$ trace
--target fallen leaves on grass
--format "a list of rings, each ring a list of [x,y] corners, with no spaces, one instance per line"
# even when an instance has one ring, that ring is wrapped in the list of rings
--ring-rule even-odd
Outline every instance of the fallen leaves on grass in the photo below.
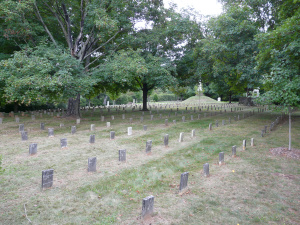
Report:
[[[276,148],[272,148],[269,150],[272,155],[277,156],[285,157],[289,158],[296,159],[300,160],[300,149],[294,149],[288,150],[288,148],[280,147]]]

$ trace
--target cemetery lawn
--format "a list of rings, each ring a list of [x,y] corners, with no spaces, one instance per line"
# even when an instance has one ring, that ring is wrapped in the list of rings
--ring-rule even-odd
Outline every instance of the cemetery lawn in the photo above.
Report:
[[[126,112],[124,121],[121,114],[114,111],[104,113],[105,121],[101,122],[99,109],[92,115],[91,111],[84,113],[79,125],[74,118],[61,118],[44,114],[42,119],[38,114],[35,120],[31,120],[30,114],[24,117],[20,116],[20,123],[16,123],[14,119],[6,116],[0,126],[0,153],[3,157],[2,167],[6,170],[0,176],[0,224],[37,224],[220,224],[300,224],[300,159],[270,154],[270,149],[280,147],[288,147],[288,120],[284,120],[262,138],[261,131],[265,125],[270,125],[280,114],[272,112],[257,113],[257,107],[243,107],[243,111],[230,112],[204,117],[204,113],[208,114],[212,111],[200,111],[201,119],[197,120],[198,112],[187,112],[183,107],[176,117],[174,111],[152,111],[155,120],[150,121],[150,112],[145,112],[144,121],[140,122],[141,112]],[[300,150],[300,111],[293,113],[292,136],[292,146],[296,155]],[[150,195],[154,195],[154,215],[146,220],[141,220],[142,199]],[[53,188],[41,191],[41,172],[47,169],[54,169]],[[188,188],[179,194],[180,174],[189,171]],[[97,172],[87,172],[88,157],[97,157]],[[22,141],[18,129],[21,122],[28,133],[28,141]],[[28,156],[29,143],[38,143],[37,155]],[[117,161],[119,149],[126,149],[126,163]],[[218,152],[225,152],[225,165],[218,166]],[[210,177],[203,177],[203,163],[209,163]],[[145,149],[147,140],[152,140],[152,154],[146,155]],[[67,138],[68,145],[66,149],[60,149],[60,138]],[[237,157],[231,157],[232,145],[237,145]],[[164,134],[169,134],[169,147],[164,146]],[[54,128],[54,138],[48,138],[48,128]],[[90,134],[95,134],[95,144],[89,144]],[[255,114],[243,119],[243,114],[253,110]],[[184,142],[178,142],[180,132],[184,132]],[[110,140],[110,131],[115,131],[116,140]],[[241,150],[244,138],[247,142],[246,150]],[[132,136],[127,135],[127,127],[132,127]],[[45,130],[40,130],[40,122],[45,123]],[[71,128],[76,125],[76,133],[71,135]],[[192,139],[191,132],[194,128],[197,135]],[[238,115],[242,118],[238,122],[232,118]],[[90,124],[95,124],[95,131],[90,131]],[[250,146],[250,138],[254,138],[254,147]],[[183,110],[186,122],[181,121]],[[111,127],[106,128],[106,122],[111,122]],[[208,129],[209,123],[213,124],[213,130]],[[147,131],[143,131],[143,125],[147,125]],[[220,127],[214,126],[217,119]],[[194,120],[190,121],[190,115],[194,115]],[[226,124],[222,127],[222,120],[226,120]],[[168,119],[168,126],[165,126],[165,119]],[[133,118],[133,122],[129,124],[129,118]],[[116,116],[114,120],[110,120],[112,115]],[[64,123],[64,127],[60,128],[60,123]],[[231,116],[231,124],[227,121]]]

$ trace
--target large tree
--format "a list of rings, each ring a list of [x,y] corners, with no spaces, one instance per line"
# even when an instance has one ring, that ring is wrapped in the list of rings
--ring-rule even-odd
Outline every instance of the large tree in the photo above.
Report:
[[[151,1],[145,0],[79,0],[35,0],[21,1],[7,0],[0,3],[1,23],[1,29],[7,39],[13,40],[16,45],[20,49],[24,48],[24,45],[35,46],[39,45],[41,40],[46,40],[57,48],[64,46],[68,51],[70,55],[83,65],[86,73],[93,67],[101,65],[101,61],[106,57],[110,51],[117,51],[128,44],[124,41],[124,37],[132,32],[135,25],[139,20],[148,21],[154,21],[159,19],[159,13],[163,5],[161,0],[155,0]],[[76,100],[69,99],[69,109],[68,113],[76,116],[80,113],[78,110],[74,111],[74,106],[79,104],[78,98]],[[77,95],[80,94],[80,90],[74,87]]]

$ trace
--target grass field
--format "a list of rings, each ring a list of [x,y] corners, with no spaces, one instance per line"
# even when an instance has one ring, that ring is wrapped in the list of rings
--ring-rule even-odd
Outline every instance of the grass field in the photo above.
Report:
[[[16,123],[13,118],[5,117],[0,125],[0,153],[3,157],[2,167],[6,170],[0,176],[0,224],[36,224],[300,224],[300,165],[299,160],[271,155],[268,149],[278,147],[288,147],[288,123],[285,119],[272,131],[261,137],[261,130],[275,120],[279,114],[269,111],[257,114],[257,108],[244,107],[242,111],[230,112],[209,116],[210,111],[188,112],[182,108],[175,117],[175,111],[151,111],[155,118],[151,121],[149,112],[145,112],[144,121],[140,122],[141,112],[127,112],[123,121],[121,112],[102,113],[105,117],[105,121],[101,122],[99,109],[92,115],[92,111],[84,112],[79,125],[74,118],[58,118],[43,114],[43,119],[36,115],[36,120],[31,120],[31,116],[20,117],[20,122]],[[292,147],[300,150],[300,112],[295,112],[293,117],[292,136]],[[154,215],[146,220],[141,219],[142,199],[150,195],[154,195]],[[41,180],[42,170],[54,169],[54,180],[52,188],[41,191]],[[184,172],[189,172],[188,188],[179,194],[180,175]],[[87,158],[97,156],[97,172],[87,172]],[[18,131],[18,126],[21,122],[25,125],[25,129],[28,133],[29,141],[21,141],[21,136]],[[127,160],[124,164],[118,161],[118,149],[127,149]],[[29,143],[38,143],[37,155],[28,156]],[[203,163],[210,163],[210,178],[203,177]],[[218,166],[218,152],[225,152],[225,165]],[[152,154],[146,155],[145,149],[147,139],[152,141]],[[60,138],[68,138],[68,148],[60,149]],[[169,147],[163,146],[164,134],[169,134]],[[231,147],[237,145],[237,157],[231,157]],[[54,128],[54,138],[48,138],[47,128]],[[89,137],[93,133],[96,137],[95,144],[89,144]],[[110,131],[116,131],[116,140],[109,140]],[[243,119],[243,114],[254,110],[255,114]],[[184,132],[184,142],[178,142],[180,132]],[[130,136],[127,135],[127,127],[132,127],[134,133]],[[247,139],[247,149],[242,151],[242,142]],[[46,130],[40,131],[40,122],[45,122]],[[76,124],[77,132],[72,135],[70,128]],[[196,136],[192,139],[191,134],[192,129],[196,129]],[[181,122],[182,110],[187,122]],[[95,131],[90,131],[90,124],[95,124]],[[254,147],[250,146],[250,138],[254,138]],[[241,119],[236,122],[233,118],[239,114]],[[208,129],[209,123],[213,124],[213,130]],[[106,122],[111,122],[111,127],[106,127]],[[147,125],[147,131],[143,131],[143,125]],[[190,115],[194,115],[194,120],[190,121]],[[165,119],[168,119],[168,126],[165,126]],[[129,118],[133,118],[133,122],[129,124]],[[219,127],[214,126],[217,119]],[[60,128],[60,123],[64,123],[64,127]],[[196,118],[201,113],[201,120]],[[222,120],[227,123],[222,127]],[[231,116],[231,124],[227,121]],[[110,115],[116,118],[112,121]]]

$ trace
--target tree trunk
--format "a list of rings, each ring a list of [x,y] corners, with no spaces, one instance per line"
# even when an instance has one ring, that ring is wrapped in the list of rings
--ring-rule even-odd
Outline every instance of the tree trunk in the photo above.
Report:
[[[143,84],[143,90],[142,88],[143,94],[143,107],[142,111],[148,111],[147,106],[147,95],[149,90],[148,89],[147,84]]]
[[[70,98],[69,98],[67,111],[66,115],[68,116],[81,117],[80,110],[80,94],[78,93],[76,99]]]
[[[231,103],[231,99],[232,95],[230,91],[229,96],[229,103]]]
[[[18,103],[16,102],[14,102],[14,113],[17,113],[18,111]]]
[[[289,146],[288,150],[291,150],[291,124],[292,126],[291,121],[291,107],[288,108],[289,118]]]

